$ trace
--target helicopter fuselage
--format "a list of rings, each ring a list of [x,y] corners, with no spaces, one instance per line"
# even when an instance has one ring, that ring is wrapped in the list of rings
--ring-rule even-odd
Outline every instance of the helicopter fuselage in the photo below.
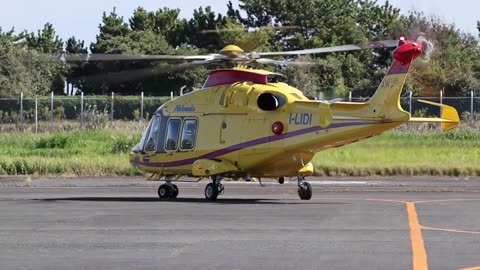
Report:
[[[214,78],[206,83],[206,88],[186,94],[166,103],[158,109],[144,135],[141,142],[131,154],[131,163],[143,171],[163,175],[194,175],[192,167],[197,160],[208,159],[222,160],[231,164],[234,168],[224,173],[228,177],[243,177],[247,176],[266,177],[297,176],[302,169],[308,167],[315,153],[324,150],[337,147],[380,134],[408,120],[408,114],[398,110],[395,122],[367,110],[372,106],[366,103],[351,103],[339,102],[332,104],[326,102],[310,100],[300,91],[284,83],[266,81],[267,76],[274,73],[244,69],[215,71],[222,79]],[[262,82],[243,81],[250,74],[254,74]],[[215,82],[228,82],[229,84],[209,86]],[[235,79],[241,81],[231,83]],[[306,169],[307,174],[312,172]]]

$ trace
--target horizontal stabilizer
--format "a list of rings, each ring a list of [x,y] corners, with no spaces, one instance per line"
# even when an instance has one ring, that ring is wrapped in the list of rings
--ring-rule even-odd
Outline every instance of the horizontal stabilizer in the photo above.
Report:
[[[411,117],[409,121],[410,122],[434,122],[441,123],[441,126],[443,130],[450,130],[455,128],[459,125],[459,121],[460,121],[458,113],[455,108],[452,107],[447,105],[442,104],[424,100],[418,100],[419,102],[443,108],[442,109],[441,118],[427,118]]]

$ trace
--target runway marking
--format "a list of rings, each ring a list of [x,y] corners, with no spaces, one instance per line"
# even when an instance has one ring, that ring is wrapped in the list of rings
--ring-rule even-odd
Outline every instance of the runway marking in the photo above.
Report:
[[[385,202],[393,202],[398,203],[405,204],[408,202],[406,201],[396,200],[380,199],[365,199],[363,200],[370,201]]]
[[[369,183],[365,181],[319,181],[313,182],[313,181],[308,183],[315,185],[361,185],[372,184],[372,182]]]
[[[413,260],[413,270],[428,270],[428,265],[427,256],[425,248],[424,241],[422,235],[422,228],[419,222],[418,216],[416,211],[415,202],[406,202],[408,219],[409,223],[410,231],[410,236],[412,248]]]
[[[424,226],[421,227],[426,230],[438,231],[451,232],[457,233],[474,234],[480,234],[480,231],[474,231],[464,230],[460,230],[444,228],[439,228]]]
[[[458,269],[459,270],[480,270],[480,266],[475,266],[477,267],[472,267],[468,268]]]
[[[416,204],[424,203],[428,203],[443,202],[448,202],[465,201],[480,201],[480,199],[444,199],[440,200],[429,200],[419,201],[415,201]]]

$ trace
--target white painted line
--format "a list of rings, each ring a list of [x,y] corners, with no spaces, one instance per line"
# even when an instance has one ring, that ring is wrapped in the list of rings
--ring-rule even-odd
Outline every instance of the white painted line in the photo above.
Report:
[[[372,182],[360,181],[313,181],[308,183],[315,185],[361,185],[372,184]]]

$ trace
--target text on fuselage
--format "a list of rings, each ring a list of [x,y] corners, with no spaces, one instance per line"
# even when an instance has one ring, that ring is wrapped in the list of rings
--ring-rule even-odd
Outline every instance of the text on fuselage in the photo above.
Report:
[[[174,112],[195,112],[195,107],[193,106],[187,106],[181,105],[177,105],[174,110]]]
[[[310,113],[290,113],[289,116],[289,124],[292,125],[311,125],[312,121],[312,114]]]

